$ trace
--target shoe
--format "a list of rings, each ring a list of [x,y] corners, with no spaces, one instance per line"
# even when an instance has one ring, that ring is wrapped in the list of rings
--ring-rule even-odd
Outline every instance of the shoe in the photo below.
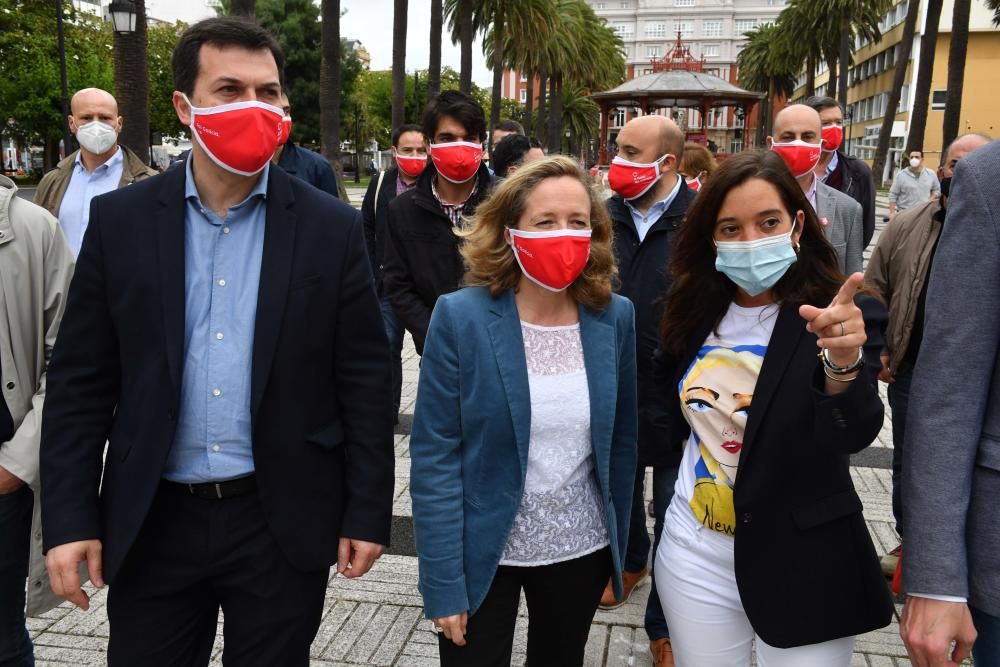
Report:
[[[885,576],[890,578],[894,576],[902,551],[902,544],[899,545],[881,558],[880,561],[881,570]]]
[[[626,571],[623,572],[623,596],[620,600],[615,598],[612,584],[610,580],[605,589],[599,604],[600,609],[611,610],[619,608],[626,603],[634,590],[648,575],[648,568],[643,568],[640,572],[634,573]]]
[[[663,638],[650,641],[650,651],[652,658],[653,667],[674,667],[675,663],[673,657],[671,641],[669,638]]]

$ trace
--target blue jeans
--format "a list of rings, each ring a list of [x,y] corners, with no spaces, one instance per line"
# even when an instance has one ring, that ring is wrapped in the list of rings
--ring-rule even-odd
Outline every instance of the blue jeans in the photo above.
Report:
[[[33,493],[26,485],[11,494],[0,494],[0,566],[0,667],[34,667],[33,647],[25,624],[25,588],[28,570],[33,502]]]
[[[1000,665],[1000,618],[990,615],[975,608],[970,607],[974,623],[978,636],[973,648],[973,657],[975,665],[990,666]]]
[[[394,415],[398,416],[401,400],[401,382],[402,368],[401,357],[404,329],[400,324],[386,296],[380,296],[380,305],[386,333],[389,343],[392,367],[393,397]]]
[[[650,550],[650,542],[646,525],[646,511],[644,495],[645,468],[640,467],[637,473],[633,496],[629,535],[624,567],[626,571],[636,573],[647,567]],[[661,535],[664,515],[672,497],[678,472],[678,466],[653,467],[653,501],[655,514],[653,550],[654,554]],[[669,632],[655,587],[650,591],[645,614],[645,629],[650,640],[665,638],[669,637]]]
[[[888,397],[892,415],[893,443],[892,468],[892,509],[896,525],[896,531],[902,537],[904,533],[902,523],[903,514],[901,493],[902,489],[902,464],[906,422],[910,389],[914,368],[911,364],[903,363],[895,373],[893,383],[888,385]]]

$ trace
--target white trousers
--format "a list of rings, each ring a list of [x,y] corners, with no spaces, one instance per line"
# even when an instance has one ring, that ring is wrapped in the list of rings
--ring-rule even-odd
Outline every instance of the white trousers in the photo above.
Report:
[[[677,667],[746,667],[750,665],[753,644],[756,640],[757,665],[761,667],[849,667],[856,638],[848,637],[817,644],[787,649],[774,648],[755,635],[741,603],[734,572],[733,539],[702,527],[691,515],[689,523],[677,510],[691,512],[688,507],[672,507],[667,513],[655,560],[655,583],[669,629],[674,659]]]

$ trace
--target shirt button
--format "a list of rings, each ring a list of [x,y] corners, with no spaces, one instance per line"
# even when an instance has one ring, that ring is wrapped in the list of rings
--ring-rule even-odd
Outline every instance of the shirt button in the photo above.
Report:
[[[218,280],[218,285],[222,287],[223,287],[227,284],[226,283],[225,279],[222,279]]]
[[[217,388],[214,388],[212,391],[212,395],[216,397],[220,396],[221,394],[221,390]]]
[[[222,230],[224,234],[229,234],[230,232],[230,228],[227,226],[222,228],[224,229]]]
[[[220,451],[220,446],[217,444],[213,444],[211,448],[213,452],[217,452],[216,453]]]
[[[223,340],[224,336],[225,335],[221,332],[217,332],[215,337],[216,337],[217,340]]]

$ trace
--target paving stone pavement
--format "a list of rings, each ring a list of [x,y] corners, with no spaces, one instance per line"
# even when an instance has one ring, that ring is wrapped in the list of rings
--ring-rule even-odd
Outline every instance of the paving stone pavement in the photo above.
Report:
[[[398,667],[430,667],[438,664],[436,641],[429,621],[422,617],[421,599],[417,587],[417,564],[410,544],[397,548],[395,533],[393,555],[383,556],[369,574],[356,581],[330,575],[324,614],[311,651],[311,667],[374,665]],[[92,608],[88,613],[70,607],[69,603],[29,621],[38,667],[105,665],[109,630],[105,608],[106,590],[92,592]],[[594,619],[586,651],[586,667],[651,667],[647,638],[643,628],[643,613],[651,587],[647,580],[624,606],[611,612],[599,611]],[[892,445],[888,401],[886,405],[886,420],[877,440],[857,462],[872,462],[852,466],[852,478],[863,502],[867,525],[879,552],[885,553],[899,542],[893,527],[891,508],[891,473],[888,467]],[[899,606],[890,627],[859,637],[851,667],[899,667],[910,664],[898,633]],[[413,515],[409,497],[409,464],[407,428],[397,429],[394,516],[404,529]],[[412,414],[417,390],[418,358],[408,337],[404,355],[402,411],[404,427]],[[515,638],[513,665],[524,665],[526,642],[526,611],[522,602]],[[221,665],[223,620],[221,615],[211,665]],[[352,203],[359,206],[363,192],[351,190]],[[815,591],[816,605],[822,605],[824,595],[836,593]],[[878,222],[879,229],[886,204],[880,196]],[[409,549],[409,556],[396,553]],[[652,519],[647,526],[652,533]]]

